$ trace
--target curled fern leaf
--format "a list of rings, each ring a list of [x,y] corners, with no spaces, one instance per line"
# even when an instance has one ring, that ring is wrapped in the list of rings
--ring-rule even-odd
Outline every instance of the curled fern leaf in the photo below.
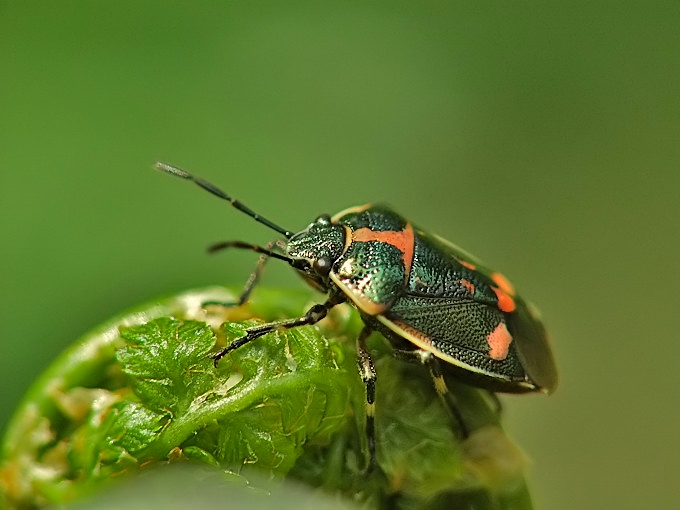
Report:
[[[200,306],[205,301],[233,301],[235,296],[226,289],[212,288],[188,292],[149,304],[117,317],[88,334],[55,360],[26,395],[9,426],[2,444],[0,471],[0,502],[11,508],[33,508],[70,502],[96,493],[112,478],[122,478],[168,464],[199,464],[219,474],[223,493],[261,485],[273,490],[265,480],[292,480],[345,497],[351,507],[437,508],[526,509],[531,507],[522,472],[522,457],[499,428],[495,411],[482,392],[450,381],[467,419],[477,430],[462,444],[423,367],[394,360],[384,340],[377,334],[368,342],[375,355],[378,376],[376,428],[379,470],[365,474],[364,388],[357,373],[353,344],[362,322],[346,308],[338,307],[319,326],[273,332],[230,353],[215,366],[209,354],[243,335],[246,328],[254,323],[301,315],[308,305],[306,294],[258,289],[250,306],[235,308]]]

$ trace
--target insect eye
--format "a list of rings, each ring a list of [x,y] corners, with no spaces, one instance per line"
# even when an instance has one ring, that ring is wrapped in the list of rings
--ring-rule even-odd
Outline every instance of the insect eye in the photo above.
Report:
[[[313,266],[315,272],[322,276],[327,276],[331,269],[333,261],[330,257],[326,256],[321,256],[314,261]]]

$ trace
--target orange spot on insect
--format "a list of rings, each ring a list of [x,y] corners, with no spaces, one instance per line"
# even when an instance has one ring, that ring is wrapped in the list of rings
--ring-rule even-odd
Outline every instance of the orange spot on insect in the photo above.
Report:
[[[504,322],[500,322],[492,332],[487,337],[487,342],[490,348],[489,351],[489,356],[495,360],[503,360],[507,357],[512,338]]]
[[[472,271],[474,271],[476,270],[476,266],[473,264],[469,262],[462,260],[458,259],[458,262],[464,267]]]
[[[410,273],[413,258],[415,242],[414,233],[410,223],[407,223],[403,230],[399,231],[374,231],[369,228],[360,228],[352,233],[352,240],[356,242],[367,242],[374,241],[387,243],[393,246],[402,252],[406,275]]]
[[[495,282],[498,287],[508,294],[513,296],[515,295],[515,291],[513,286],[505,276],[500,273],[495,272],[491,274],[491,279]]]
[[[475,287],[473,283],[468,280],[462,279],[460,281],[461,285],[465,287],[469,292],[472,295],[476,294],[475,293]]]
[[[491,287],[495,293],[497,297],[498,303],[498,307],[502,312],[509,313],[515,311],[516,307],[515,302],[511,296],[504,291],[496,287]]]

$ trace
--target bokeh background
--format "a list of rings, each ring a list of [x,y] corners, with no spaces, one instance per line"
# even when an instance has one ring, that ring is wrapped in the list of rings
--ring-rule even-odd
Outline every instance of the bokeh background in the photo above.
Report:
[[[0,2],[0,389],[0,423],[3,427],[25,389],[62,349],[99,322],[131,306],[179,290],[216,283],[242,284],[256,261],[252,253],[226,253],[208,257],[202,249],[214,240],[243,239],[264,244],[272,234],[193,186],[150,170],[157,158],[180,165],[216,183],[288,229],[300,229],[319,214],[371,201],[388,202],[419,225],[449,238],[509,275],[525,296],[539,305],[552,332],[562,383],[555,396],[504,397],[507,427],[531,458],[530,479],[537,508],[671,508],[680,500],[680,400],[678,311],[680,224],[680,2],[426,2],[245,2],[75,1],[57,2]],[[264,279],[268,286],[300,286],[288,268],[272,262]]]

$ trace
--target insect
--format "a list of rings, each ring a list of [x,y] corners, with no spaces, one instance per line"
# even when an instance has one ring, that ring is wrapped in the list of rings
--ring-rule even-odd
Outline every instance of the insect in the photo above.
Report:
[[[303,316],[248,328],[246,334],[213,356],[215,363],[230,352],[272,331],[318,323],[337,304],[348,302],[358,310],[365,324],[356,341],[359,372],[366,389],[366,434],[369,453],[368,470],[376,464],[374,423],[376,373],[365,343],[372,331],[378,331],[390,341],[397,356],[422,363],[428,367],[437,390],[458,422],[462,436],[466,437],[469,432],[448,390],[443,374],[450,373],[465,383],[494,392],[520,393],[531,392],[551,393],[557,386],[557,372],[544,327],[535,310],[522,299],[504,276],[487,268],[472,256],[446,240],[418,228],[386,206],[366,205],[347,209],[333,216],[321,214],[305,229],[297,233],[284,229],[256,213],[207,181],[165,163],[156,163],[156,169],[193,182],[279,234],[282,238],[263,247],[240,241],[223,242],[211,247],[212,251],[227,248],[247,249],[261,254],[257,268],[246,284],[238,303],[243,305],[256,284],[267,259],[274,258],[285,261],[316,289],[327,294],[326,302],[312,306]]]

